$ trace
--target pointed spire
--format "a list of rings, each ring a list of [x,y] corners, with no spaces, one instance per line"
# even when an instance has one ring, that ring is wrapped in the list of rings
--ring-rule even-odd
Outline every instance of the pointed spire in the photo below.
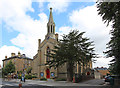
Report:
[[[53,18],[52,12],[52,8],[50,8],[50,12],[49,21],[50,22],[54,23]]]
[[[50,11],[49,20],[47,24],[47,33],[46,40],[48,37],[55,38],[55,24],[53,18],[52,12],[52,8],[50,8]]]

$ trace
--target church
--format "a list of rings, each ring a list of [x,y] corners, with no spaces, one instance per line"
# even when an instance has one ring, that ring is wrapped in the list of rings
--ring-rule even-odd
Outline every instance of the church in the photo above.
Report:
[[[52,10],[52,8],[50,8],[50,11],[49,20],[47,24],[47,35],[46,33],[45,38],[41,43],[41,39],[38,39],[38,47],[37,54],[33,57],[32,72],[34,74],[39,78],[48,78],[46,79],[58,77],[59,78],[66,78],[67,76],[67,71],[66,64],[62,66],[60,66],[56,69],[52,68],[54,67],[51,68],[50,69],[48,65],[45,65],[47,60],[48,61],[51,59],[45,55],[48,54],[50,51],[50,49],[53,49],[56,44],[57,46],[58,39],[58,35],[59,34],[55,33],[55,23],[53,19]],[[81,73],[82,72],[82,68],[80,71],[80,69],[78,69],[82,67],[77,64],[75,66],[75,71],[73,72],[77,73]],[[90,65],[88,65],[91,70],[92,66],[92,62],[88,63]]]
[[[38,50],[37,54],[33,57],[33,70],[32,70],[34,74],[36,74],[38,78],[43,78],[41,77],[48,78],[53,78],[57,76],[57,69],[52,68],[50,69],[49,70],[49,66],[45,65],[46,61],[50,60],[48,59],[50,58],[45,55],[45,54],[49,53],[51,48],[52,50],[57,43],[58,39],[58,34],[55,34],[55,23],[53,19],[52,12],[52,8],[50,8],[50,13],[49,20],[47,24],[47,33],[44,40],[41,42],[41,39],[38,39]]]

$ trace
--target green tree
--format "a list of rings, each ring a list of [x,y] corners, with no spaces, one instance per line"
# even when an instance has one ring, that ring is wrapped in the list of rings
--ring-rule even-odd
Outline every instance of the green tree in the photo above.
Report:
[[[56,68],[60,66],[61,65],[67,64],[67,79],[68,81],[72,81],[72,79],[74,74],[73,70],[74,72],[74,66],[76,63],[80,64],[82,63],[87,64],[87,62],[91,61],[91,58],[95,55],[94,52],[94,47],[92,47],[93,45],[92,43],[94,42],[90,42],[88,41],[89,39],[85,37],[84,39],[83,36],[83,35],[85,32],[78,33],[80,32],[76,30],[74,30],[68,33],[70,34],[67,35],[63,35],[63,39],[59,41],[57,45],[55,46],[53,50],[51,50],[50,54],[46,55],[52,59],[45,64],[49,65],[51,67],[56,67]],[[85,59],[87,60],[84,60]]]
[[[28,75],[30,72],[31,74],[32,68],[32,67],[28,67],[26,71]]]
[[[10,73],[14,73],[15,71],[15,66],[12,62],[11,60],[9,63],[5,65],[6,66],[2,69],[2,73],[4,76],[9,74]]]
[[[97,4],[98,2],[97,6],[99,13],[97,14],[101,15],[104,22],[107,23],[108,26],[111,21],[112,23],[112,30],[110,32],[112,36],[111,39],[107,45],[107,49],[109,49],[104,53],[107,54],[107,57],[114,57],[115,59],[114,66],[113,64],[114,70],[117,72],[115,73],[120,75],[120,53],[119,55],[120,49],[120,1],[118,2],[99,2],[98,0]]]

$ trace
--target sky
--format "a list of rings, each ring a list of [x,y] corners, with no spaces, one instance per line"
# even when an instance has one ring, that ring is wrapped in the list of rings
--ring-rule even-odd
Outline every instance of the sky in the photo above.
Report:
[[[2,66],[2,60],[6,57],[4,56],[10,57],[12,53],[16,53],[17,55],[19,50],[22,54],[26,54],[27,57],[33,58],[33,56],[37,53],[38,45],[38,39],[44,40],[45,36],[47,33],[47,24],[49,16],[49,8],[52,7],[53,9],[53,18],[56,26],[56,30],[55,30],[59,35],[59,39],[61,39],[63,34],[67,34],[72,30],[78,30],[81,32],[86,32],[83,36],[90,38],[90,41],[94,41],[95,47],[95,53],[99,55],[99,58],[93,58],[98,61],[95,62],[97,63],[93,63],[93,68],[96,67],[108,67],[109,61],[113,58],[105,58],[105,56],[102,51],[106,51],[106,45],[109,41],[110,39],[110,35],[111,25],[107,26],[102,20],[102,17],[99,16],[97,11],[96,4],[95,0],[86,0],[88,1],[82,0],[78,0],[74,1],[70,0],[62,1],[64,0],[53,0],[52,2],[49,0],[0,0],[0,14],[1,12],[0,16],[0,63]]]

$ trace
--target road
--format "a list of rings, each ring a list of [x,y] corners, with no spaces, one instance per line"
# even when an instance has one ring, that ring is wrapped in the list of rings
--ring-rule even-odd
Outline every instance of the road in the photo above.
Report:
[[[24,82],[22,82],[22,86],[24,86],[21,88],[120,88],[120,87],[112,87],[109,85],[110,86],[107,85],[101,85],[101,82],[103,84],[104,81],[102,80],[97,80],[93,79],[95,80],[91,80],[80,83],[72,83],[64,81],[60,82],[61,81],[57,81],[57,82],[52,80],[46,81],[32,80],[26,80],[25,84]],[[18,86],[20,82],[19,80],[12,80],[10,81],[3,81],[2,83],[2,87],[0,88],[18,88]],[[1,78],[0,80],[2,80]]]

